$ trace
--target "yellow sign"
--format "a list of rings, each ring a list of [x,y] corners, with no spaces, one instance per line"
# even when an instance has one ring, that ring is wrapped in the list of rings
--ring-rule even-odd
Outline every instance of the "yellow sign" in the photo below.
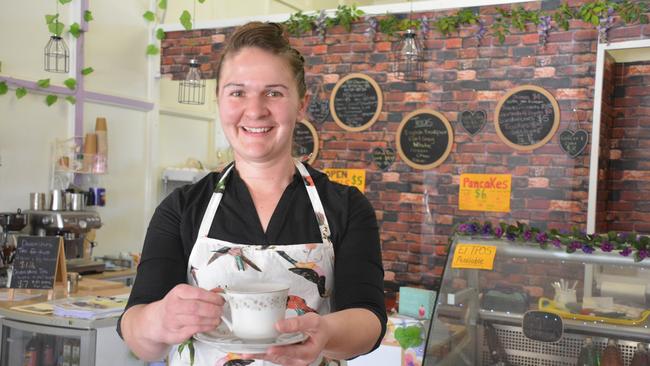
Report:
[[[496,246],[479,245],[458,243],[455,249],[452,264],[452,268],[479,269],[492,270],[497,249]]]
[[[366,173],[365,169],[345,169],[327,168],[323,170],[328,176],[330,180],[339,183],[346,185],[353,186],[357,188],[363,193],[365,189],[365,179]]]
[[[464,210],[502,212],[510,212],[511,178],[511,174],[461,174],[459,188],[459,209]]]

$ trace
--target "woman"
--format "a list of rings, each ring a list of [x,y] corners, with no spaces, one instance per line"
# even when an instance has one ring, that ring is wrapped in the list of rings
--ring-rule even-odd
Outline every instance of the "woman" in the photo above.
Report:
[[[347,359],[368,352],[377,347],[385,331],[386,316],[383,299],[383,275],[376,218],[371,205],[357,189],[330,182],[324,174],[294,160],[291,155],[293,130],[296,122],[304,117],[307,103],[303,58],[287,41],[279,24],[253,22],[238,29],[227,42],[217,68],[217,91],[222,128],[234,152],[234,162],[220,173],[213,173],[195,184],[175,190],[157,209],[148,228],[138,272],[128,305],[118,328],[127,344],[140,358],[148,360],[160,359],[170,351],[170,347],[191,338],[196,333],[211,331],[220,324],[224,302],[216,289],[234,281],[280,281],[291,284],[288,314],[294,316],[278,322],[275,327],[282,333],[302,332],[309,337],[300,344],[270,347],[265,354],[231,355],[195,340],[196,365],[266,365],[270,364],[297,365],[319,364],[323,356],[333,359]],[[170,353],[170,364],[187,364],[190,352]]]

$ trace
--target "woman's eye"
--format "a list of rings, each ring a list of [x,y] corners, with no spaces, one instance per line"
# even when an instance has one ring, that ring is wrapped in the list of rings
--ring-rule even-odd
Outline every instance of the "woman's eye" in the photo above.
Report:
[[[241,91],[232,91],[230,94],[230,96],[236,97],[240,97],[243,96],[243,92]]]
[[[267,92],[267,96],[272,97],[281,97],[282,95],[282,93],[278,91],[272,90]]]

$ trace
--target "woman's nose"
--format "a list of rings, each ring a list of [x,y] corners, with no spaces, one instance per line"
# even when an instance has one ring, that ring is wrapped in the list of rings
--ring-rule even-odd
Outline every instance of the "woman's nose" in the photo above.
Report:
[[[265,102],[263,98],[256,97],[252,97],[247,99],[245,114],[248,118],[254,119],[258,119],[264,117],[268,115],[269,111]]]

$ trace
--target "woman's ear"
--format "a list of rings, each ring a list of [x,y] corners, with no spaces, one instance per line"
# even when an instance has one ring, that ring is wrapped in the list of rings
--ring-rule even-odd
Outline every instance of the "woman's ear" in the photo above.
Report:
[[[298,120],[301,120],[306,118],[306,111],[308,107],[310,101],[312,97],[312,95],[306,93],[304,97],[302,98],[301,99],[298,114]]]

